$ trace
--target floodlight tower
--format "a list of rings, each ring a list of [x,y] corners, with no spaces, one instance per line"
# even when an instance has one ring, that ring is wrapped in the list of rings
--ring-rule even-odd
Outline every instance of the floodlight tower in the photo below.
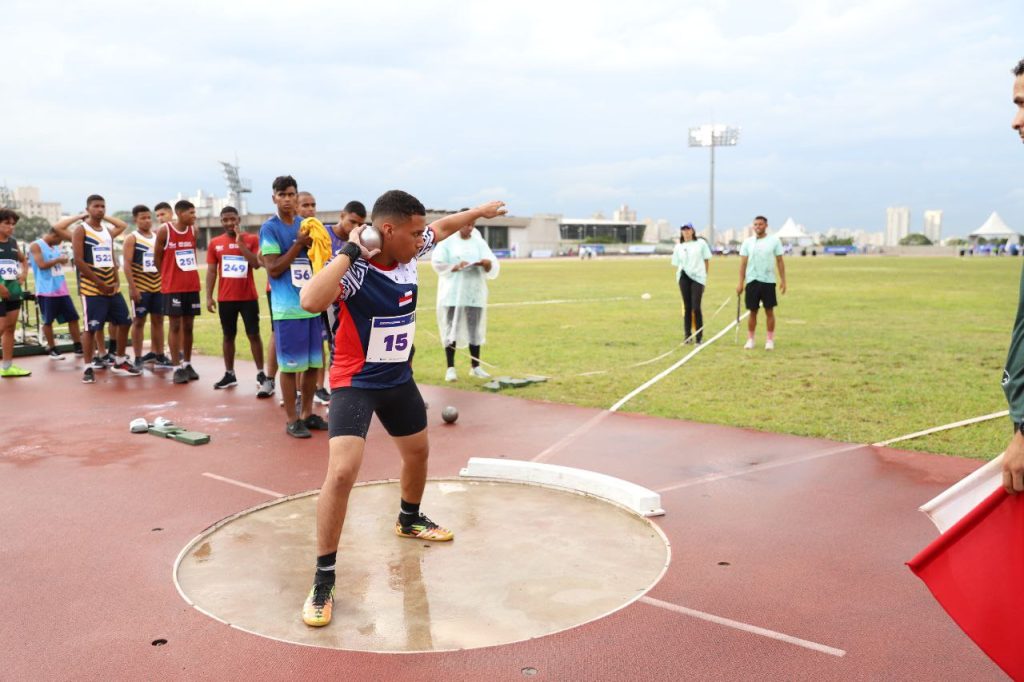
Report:
[[[252,192],[252,185],[250,180],[239,178],[239,168],[236,158],[236,163],[232,164],[228,162],[218,162],[222,165],[228,186],[228,197],[232,204],[236,206],[241,214],[246,214],[245,205],[243,202],[243,194]]]
[[[721,124],[705,124],[698,127],[689,127],[689,147],[710,147],[710,197],[709,202],[710,206],[709,229],[708,238],[713,247],[715,234],[714,209],[715,148],[719,146],[737,146],[741,129]]]

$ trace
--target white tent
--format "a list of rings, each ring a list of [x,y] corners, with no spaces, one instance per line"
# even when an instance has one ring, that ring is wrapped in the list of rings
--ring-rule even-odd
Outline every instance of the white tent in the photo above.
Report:
[[[971,238],[1000,239],[1019,239],[1021,235],[1007,226],[997,212],[993,212],[983,225],[969,235]]]
[[[803,231],[803,226],[798,224],[790,217],[789,217],[775,234],[775,236],[785,243],[795,243],[801,246],[806,246],[813,243],[813,239]]]

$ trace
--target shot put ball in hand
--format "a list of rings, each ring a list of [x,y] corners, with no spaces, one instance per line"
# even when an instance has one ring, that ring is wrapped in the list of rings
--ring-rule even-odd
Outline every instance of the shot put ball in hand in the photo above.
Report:
[[[369,224],[359,235],[361,243],[367,250],[372,251],[381,248],[382,241],[380,232],[376,228]]]

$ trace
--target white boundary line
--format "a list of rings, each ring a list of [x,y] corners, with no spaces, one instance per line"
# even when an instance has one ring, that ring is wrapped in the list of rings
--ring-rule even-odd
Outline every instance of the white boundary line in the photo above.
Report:
[[[488,304],[487,308],[512,307],[535,305],[560,304],[589,303],[594,303],[640,299],[640,296],[633,296],[623,297],[618,297],[601,298],[583,299],[559,299],[528,301],[496,303],[492,303]]]
[[[720,338],[742,320],[749,316],[749,310],[738,319],[730,323],[709,340],[699,345],[692,351],[674,364],[640,386],[632,391],[613,405],[609,410],[611,412],[616,412],[630,400],[680,367],[700,352]]]
[[[236,480],[204,471],[201,475],[209,478],[237,486],[277,498],[285,497],[284,494]]]
[[[1004,410],[999,412],[994,413],[939,426],[872,444],[873,446],[882,447],[895,443],[916,438],[938,432],[951,429],[995,419],[1008,416],[1010,411]]]
[[[869,446],[861,444],[844,445],[814,453],[786,458],[762,464],[754,465],[742,470],[710,474],[677,482],[655,490],[655,492],[662,493],[720,480],[743,476],[754,473],[844,453],[868,447]]]
[[[784,642],[822,653],[837,657],[842,657],[846,656],[846,651],[757,626],[729,619],[719,616],[662,601],[648,596],[643,596],[638,601],[679,614],[696,618],[734,629]]]
[[[587,431],[606,418],[612,413],[608,410],[604,410],[593,416],[581,425],[544,450],[534,457],[528,460],[532,462],[542,462],[547,460],[555,453],[577,437]]]

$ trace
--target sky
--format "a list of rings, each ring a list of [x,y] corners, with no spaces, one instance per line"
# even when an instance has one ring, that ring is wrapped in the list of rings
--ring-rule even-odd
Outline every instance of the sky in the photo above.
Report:
[[[356,198],[369,205],[385,189],[405,188],[431,208],[455,209],[493,199],[505,200],[514,216],[546,212],[582,218],[627,204],[643,217],[708,225],[709,149],[687,148],[687,128],[715,121],[741,128],[739,146],[716,150],[716,229],[745,226],[759,213],[779,227],[789,215],[811,232],[837,228],[883,230],[887,205],[910,206],[912,231],[921,231],[924,209],[944,209],[943,236],[966,234],[996,209],[1011,227],[1024,231],[1024,147],[1010,128],[1012,67],[1024,54],[1018,37],[1024,18],[1021,0],[750,1],[746,0],[538,2],[219,2],[215,0],[62,2],[6,0],[0,181],[10,187],[32,184],[70,213],[92,192],[103,194],[111,211],[204,191],[226,194],[219,160],[237,161],[254,186],[249,210],[272,211],[270,184],[276,175],[291,174],[329,210]]]

